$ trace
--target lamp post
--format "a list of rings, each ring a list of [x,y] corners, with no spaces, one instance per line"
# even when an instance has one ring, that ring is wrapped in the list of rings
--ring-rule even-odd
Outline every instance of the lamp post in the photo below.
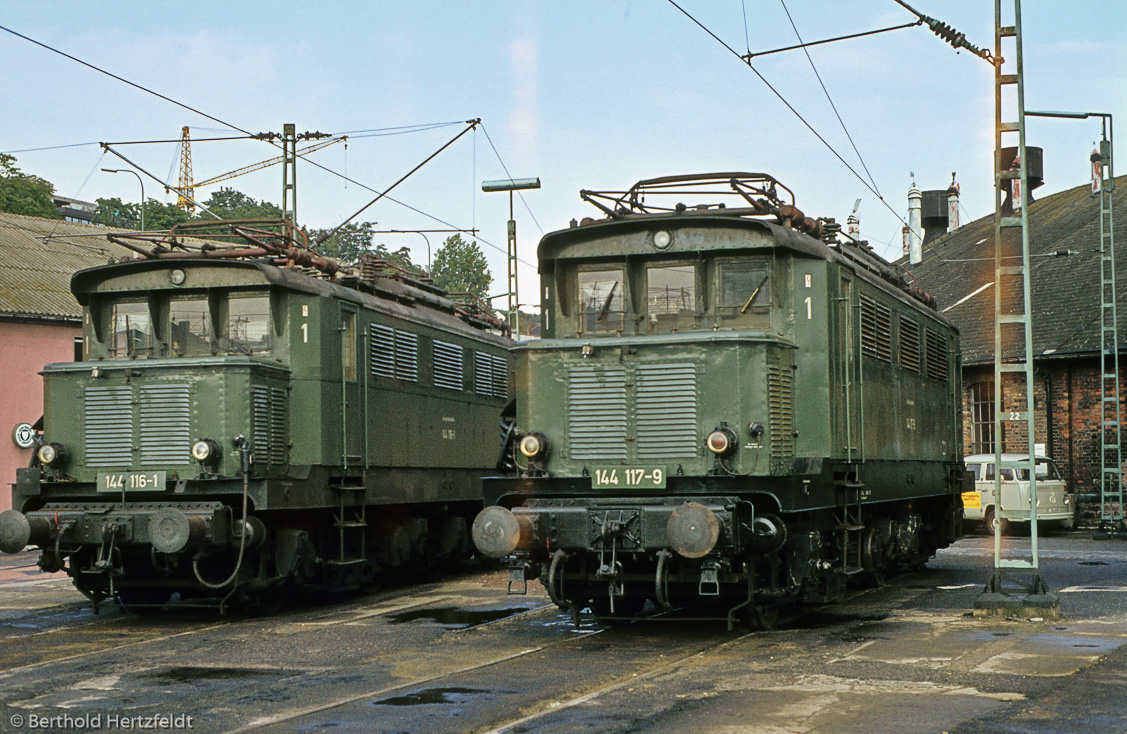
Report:
[[[1099,195],[1100,238],[1099,249],[1101,267],[1100,276],[1101,347],[1100,370],[1101,394],[1101,421],[1100,524],[1093,538],[1100,539],[1117,536],[1127,532],[1123,509],[1124,491],[1122,471],[1121,418],[1119,379],[1119,345],[1112,196],[1115,184],[1113,164],[1113,121],[1111,113],[1046,111],[1027,111],[1026,116],[1073,119],[1101,118],[1102,134],[1098,152],[1093,150],[1093,196]]]
[[[101,171],[111,173],[129,173],[137,177],[140,184],[141,190],[140,227],[141,231],[145,231],[144,217],[145,211],[145,199],[143,181],[140,176],[134,171],[126,169],[103,169]]]
[[[508,191],[510,203],[510,217],[507,224],[508,244],[507,250],[508,272],[508,317],[511,333],[519,338],[519,318],[517,266],[516,243],[516,226],[513,211],[513,190],[539,189],[541,184],[539,178],[526,178],[524,179],[507,179],[482,182],[482,191],[487,192]]]

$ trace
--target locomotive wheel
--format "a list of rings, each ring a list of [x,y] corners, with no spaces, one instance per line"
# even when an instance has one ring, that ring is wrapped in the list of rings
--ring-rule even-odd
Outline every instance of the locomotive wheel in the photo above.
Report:
[[[171,592],[163,589],[134,588],[116,589],[114,597],[120,608],[125,612],[139,616],[147,616],[159,613],[164,604],[171,598]]]
[[[881,540],[880,533],[874,528],[870,528],[865,532],[862,563],[866,570],[866,575],[871,584],[876,587],[883,587],[886,580],[888,563],[886,557],[886,548]]]
[[[758,604],[749,608],[748,617],[749,626],[752,630],[759,631],[768,631],[772,630],[776,627],[779,616],[779,606],[771,604]]]
[[[1009,521],[1004,518],[996,518],[994,507],[990,507],[986,511],[984,518],[985,526],[990,535],[995,535],[995,523],[1000,524],[1002,536],[1007,535],[1009,530]]]

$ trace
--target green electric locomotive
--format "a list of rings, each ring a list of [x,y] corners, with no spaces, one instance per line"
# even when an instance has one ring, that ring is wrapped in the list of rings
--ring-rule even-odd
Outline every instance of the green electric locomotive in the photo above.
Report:
[[[303,246],[303,234],[287,224],[246,221],[207,229],[219,242],[192,240],[195,225],[183,225],[164,237],[117,238],[145,256],[76,273],[71,288],[83,307],[85,361],[46,366],[44,430],[33,466],[18,471],[11,510],[0,515],[0,550],[17,553],[29,543],[42,549],[40,564],[45,571],[64,569],[95,606],[107,596],[138,612],[159,608],[175,592],[185,597],[212,596],[260,610],[273,609],[288,590],[372,585],[392,573],[418,573],[442,561],[466,556],[470,522],[481,507],[481,476],[496,464],[497,417],[510,398],[509,341],[489,314],[455,304],[442,291],[369,258],[360,272],[345,273]]]
[[[851,578],[876,582],[893,569],[918,566],[958,536],[965,471],[962,466],[959,334],[896,270],[861,244],[839,241],[835,224],[804,217],[786,187],[764,174],[725,173],[644,180],[625,192],[581,192],[606,215],[545,236],[539,248],[545,338],[514,347],[517,403],[509,476],[485,479],[486,507],[473,523],[474,542],[485,555],[510,558],[510,592],[538,577],[559,607],[617,616],[637,613],[648,598],[659,608],[768,623],[783,605],[840,598]],[[693,196],[709,200],[704,204],[682,204]]]

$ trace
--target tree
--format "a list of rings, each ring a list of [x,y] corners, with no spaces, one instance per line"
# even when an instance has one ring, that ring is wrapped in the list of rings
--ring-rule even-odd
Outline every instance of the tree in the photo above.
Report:
[[[62,218],[53,202],[54,187],[50,182],[33,175],[23,173],[15,164],[16,160],[12,155],[0,153],[0,211],[52,219]]]
[[[96,198],[97,208],[95,214],[94,223],[112,227],[139,230],[141,226],[141,208],[139,204],[124,202],[119,198]],[[146,230],[153,231],[169,230],[175,225],[191,220],[190,214],[177,207],[151,198],[146,201],[144,211],[144,225]]]
[[[342,227],[331,237],[319,245],[316,240],[332,231],[331,229],[308,229],[308,234],[311,246],[323,255],[334,258],[343,263],[350,264],[358,262],[362,254],[373,251],[371,228],[377,223],[373,222],[350,222]]]
[[[483,300],[487,298],[492,276],[483,253],[475,241],[467,242],[457,233],[446,239],[443,245],[435,255],[432,267],[432,276],[436,285],[450,292],[466,292],[476,295]]]
[[[271,218],[279,219],[283,216],[280,208],[273,204],[264,200],[258,201],[236,190],[225,187],[213,193],[202,205],[213,214],[223,219]],[[196,218],[203,220],[214,219],[211,215],[201,211]]]

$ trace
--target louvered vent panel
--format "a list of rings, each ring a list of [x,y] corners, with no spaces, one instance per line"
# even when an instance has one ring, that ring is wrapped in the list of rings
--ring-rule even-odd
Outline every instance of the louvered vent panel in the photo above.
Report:
[[[863,295],[860,297],[861,307],[861,333],[862,353],[866,356],[886,362],[892,362],[891,345],[891,312],[889,308],[873,299]]]
[[[598,369],[591,367],[576,367],[569,370],[567,387],[568,405],[568,432],[571,458],[579,460],[622,460],[626,458],[627,404],[625,373],[623,369]]]
[[[372,375],[391,378],[395,378],[395,329],[371,323],[370,328],[370,347],[369,351],[370,371]]]
[[[190,434],[190,416],[189,385],[185,383],[175,384],[155,384],[140,388],[140,452],[142,465],[191,465],[190,446],[192,438]]]
[[[492,379],[493,385],[493,395],[496,397],[507,399],[509,394],[508,360],[503,357],[493,356],[493,363]]]
[[[931,329],[926,329],[927,368],[928,377],[945,381],[948,377],[948,369],[946,344],[942,335]]]
[[[437,387],[461,391],[463,387],[463,347],[436,340],[433,343],[433,360],[434,382]]]
[[[286,417],[287,408],[286,391],[282,388],[255,385],[252,389],[253,443],[253,453],[256,462],[279,466],[286,464]]]
[[[770,422],[769,433],[771,444],[772,473],[790,472],[794,456],[793,371],[789,366],[770,366],[768,372],[768,397]]]
[[[418,382],[418,339],[417,335],[395,329],[394,334],[395,358],[395,377],[400,380],[412,382]]]
[[[130,387],[89,387],[85,393],[84,420],[84,436],[86,447],[86,463],[88,467],[129,467],[132,463],[132,444],[134,431],[132,403],[132,391]]]
[[[493,395],[493,364],[491,355],[475,351],[475,379],[474,383],[475,387],[475,393],[483,395]]]
[[[287,391],[283,388],[273,386],[270,390],[271,403],[270,408],[270,444],[269,453],[270,463],[276,465],[286,465],[287,433]]]
[[[642,365],[635,370],[637,459],[691,458],[699,455],[697,421],[697,388],[695,367],[691,364]]]
[[[900,316],[900,364],[903,368],[916,372],[920,371],[920,326],[906,316]]]

